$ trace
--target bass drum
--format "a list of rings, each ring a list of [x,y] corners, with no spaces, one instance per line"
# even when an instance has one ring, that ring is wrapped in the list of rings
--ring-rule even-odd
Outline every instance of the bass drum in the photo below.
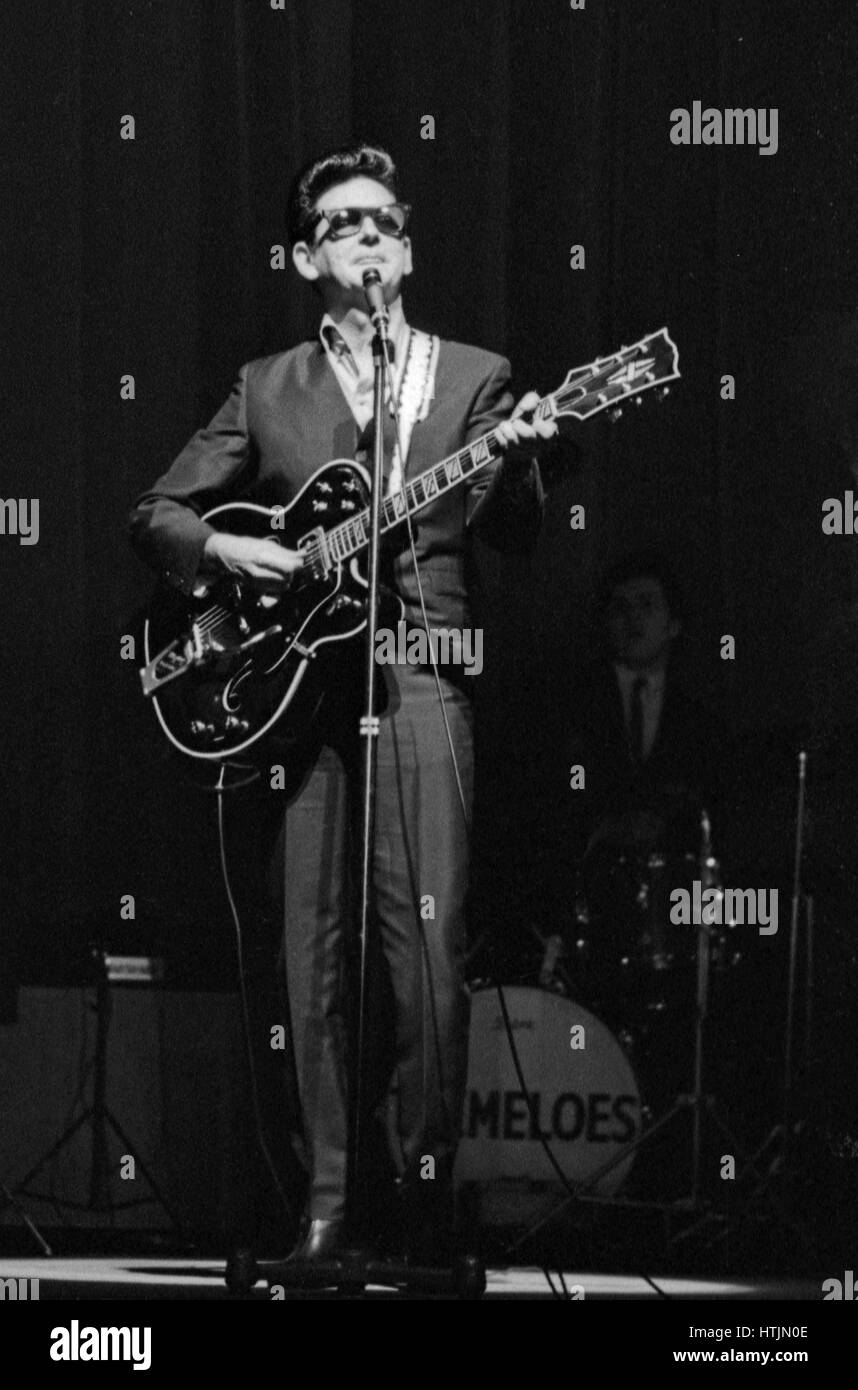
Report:
[[[472,997],[468,1074],[461,1139],[455,1170],[456,1183],[476,1196],[480,1222],[490,1225],[516,1225],[535,1219],[552,1208],[565,1193],[540,1141],[540,1133],[546,1140],[572,1188],[582,1185],[640,1134],[641,1104],[635,1076],[622,1046],[596,1016],[563,996],[535,988],[509,987],[503,992],[522,1073],[533,1103],[528,1106],[516,1073],[496,988],[484,988]],[[634,1156],[630,1154],[603,1176],[594,1192],[604,1196],[618,1191],[630,1171]]]

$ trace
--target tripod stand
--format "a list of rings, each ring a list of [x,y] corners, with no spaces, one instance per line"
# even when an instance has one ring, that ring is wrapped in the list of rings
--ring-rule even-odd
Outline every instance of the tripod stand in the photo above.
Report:
[[[92,1102],[27,1173],[16,1190],[34,1199],[48,1201],[58,1208],[114,1217],[116,1212],[157,1202],[167,1215],[174,1231],[179,1227],[147,1166],[135,1153],[134,1146],[107,1105],[107,1067],[109,1030],[112,1012],[112,1004],[105,952],[101,946],[93,946],[92,954],[96,975],[96,998],[95,1002],[96,1030]],[[88,1126],[90,1130],[91,1145],[88,1201],[82,1202],[65,1199],[58,1200],[51,1194],[31,1190],[29,1185],[74,1138],[76,1134]],[[154,1196],[114,1202],[111,1197],[108,1139],[110,1130],[123,1147],[123,1156],[132,1156]]]
[[[0,1172],[0,1211],[10,1207],[21,1224],[27,1228],[44,1256],[52,1256],[51,1248],[23,1206],[19,1203],[2,1174]],[[11,1006],[8,1013],[2,1007],[6,999],[0,1000],[0,1023],[12,1023],[17,1021],[17,1009],[16,1005],[18,986],[17,981],[8,988],[8,996]]]
[[[0,1175],[0,1193],[5,1198],[3,1205],[11,1207],[19,1219],[27,1228],[38,1245],[43,1255],[52,1257],[53,1251],[25,1210],[17,1200],[4,1178]]]

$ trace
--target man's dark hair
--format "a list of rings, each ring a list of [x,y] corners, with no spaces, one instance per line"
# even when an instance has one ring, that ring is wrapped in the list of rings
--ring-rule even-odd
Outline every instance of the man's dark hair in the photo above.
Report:
[[[660,584],[672,618],[682,622],[684,614],[684,606],[682,592],[672,568],[664,556],[655,551],[639,551],[628,555],[615,562],[604,572],[597,589],[596,608],[597,617],[603,621],[612,596],[619,586],[633,579],[650,578],[657,580]]]
[[[333,151],[314,160],[298,172],[291,186],[288,203],[288,231],[291,245],[303,239],[307,231],[307,225],[313,215],[316,201],[327,189],[356,177],[366,177],[379,183],[391,193],[391,201],[398,201],[396,168],[390,153],[379,147],[364,143]]]

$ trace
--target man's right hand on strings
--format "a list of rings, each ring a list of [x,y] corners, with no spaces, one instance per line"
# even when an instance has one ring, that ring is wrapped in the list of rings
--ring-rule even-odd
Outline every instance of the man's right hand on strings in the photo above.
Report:
[[[217,532],[207,539],[203,553],[207,568],[216,573],[230,573],[238,577],[251,580],[267,589],[279,590],[288,587],[295,573],[303,567],[304,553],[283,547],[276,539],[234,535]]]

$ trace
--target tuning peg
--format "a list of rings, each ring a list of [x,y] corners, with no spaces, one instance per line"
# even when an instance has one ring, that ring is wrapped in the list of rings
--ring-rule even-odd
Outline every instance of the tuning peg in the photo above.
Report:
[[[623,412],[621,407],[616,407],[608,412],[609,417],[612,421],[616,421],[621,417]]]
[[[634,397],[634,402],[636,406],[642,406],[642,395],[638,395]]]
[[[660,390],[659,395],[663,398],[670,394],[670,388],[667,384]]]

